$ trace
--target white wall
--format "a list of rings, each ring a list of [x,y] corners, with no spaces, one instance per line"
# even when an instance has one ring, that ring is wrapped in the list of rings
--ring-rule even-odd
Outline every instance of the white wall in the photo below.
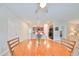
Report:
[[[8,28],[8,17],[7,19],[6,15],[7,17],[5,9],[6,8],[0,7],[0,55],[4,55],[2,54],[6,52],[5,50],[7,49],[7,44],[6,39],[7,41]]]
[[[54,24],[53,28],[54,26],[54,40],[61,40],[60,33],[61,30],[63,30],[62,33],[63,37],[62,35],[62,38],[66,38],[67,34],[67,22],[63,21],[55,21],[53,22]],[[57,31],[55,31],[55,27],[58,27],[60,29]],[[63,29],[62,28],[63,25]]]
[[[4,7],[0,7],[0,55],[6,55],[8,51],[8,49],[7,40],[8,40],[14,37],[19,36],[21,41],[22,40],[29,38],[28,37],[28,25],[21,21],[20,18],[16,17],[17,16],[13,14],[15,13],[13,13],[5,7],[3,6]]]
[[[6,46],[7,34],[7,20],[0,18],[0,54],[3,54],[1,53],[5,51],[7,47]],[[5,42],[4,43],[4,41],[5,41]]]
[[[20,40],[28,39],[28,25],[25,23],[21,21],[20,23],[19,19],[17,22],[17,18],[14,22],[14,20],[8,20],[8,39],[12,39],[10,38],[18,36],[20,37]]]
[[[21,40],[27,40],[29,37],[29,27],[26,23],[22,22],[21,24],[20,35]]]

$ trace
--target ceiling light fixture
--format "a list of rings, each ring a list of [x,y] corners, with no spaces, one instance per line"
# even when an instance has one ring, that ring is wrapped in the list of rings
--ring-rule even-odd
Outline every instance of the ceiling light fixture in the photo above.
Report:
[[[45,2],[41,2],[40,5],[41,9],[42,8],[46,7],[46,3]]]

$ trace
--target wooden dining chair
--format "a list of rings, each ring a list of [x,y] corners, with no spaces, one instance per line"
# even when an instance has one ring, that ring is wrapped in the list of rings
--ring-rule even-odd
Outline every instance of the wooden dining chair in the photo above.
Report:
[[[70,54],[71,55],[72,55],[74,48],[76,44],[76,41],[74,41],[65,39],[61,41],[61,44],[65,46],[69,52]]]
[[[14,38],[10,40],[7,41],[9,48],[11,55],[14,55],[14,51],[13,53],[15,46],[17,46],[19,43],[19,37],[15,37],[17,38]]]

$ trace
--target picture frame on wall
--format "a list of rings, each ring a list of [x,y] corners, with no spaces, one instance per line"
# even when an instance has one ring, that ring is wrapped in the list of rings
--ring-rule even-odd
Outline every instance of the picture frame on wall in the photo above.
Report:
[[[58,31],[59,29],[59,27],[55,27],[55,31]]]

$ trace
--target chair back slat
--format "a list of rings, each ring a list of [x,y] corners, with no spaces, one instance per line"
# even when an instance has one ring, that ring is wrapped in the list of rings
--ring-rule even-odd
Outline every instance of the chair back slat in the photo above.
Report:
[[[63,45],[66,47],[70,54],[71,55],[73,51],[76,44],[76,41],[73,41],[65,39],[66,40],[62,40],[61,43]]]
[[[11,55],[13,55],[13,51],[16,45],[17,46],[19,43],[19,37],[15,37],[17,38],[14,38],[10,40],[7,41],[9,48]]]

